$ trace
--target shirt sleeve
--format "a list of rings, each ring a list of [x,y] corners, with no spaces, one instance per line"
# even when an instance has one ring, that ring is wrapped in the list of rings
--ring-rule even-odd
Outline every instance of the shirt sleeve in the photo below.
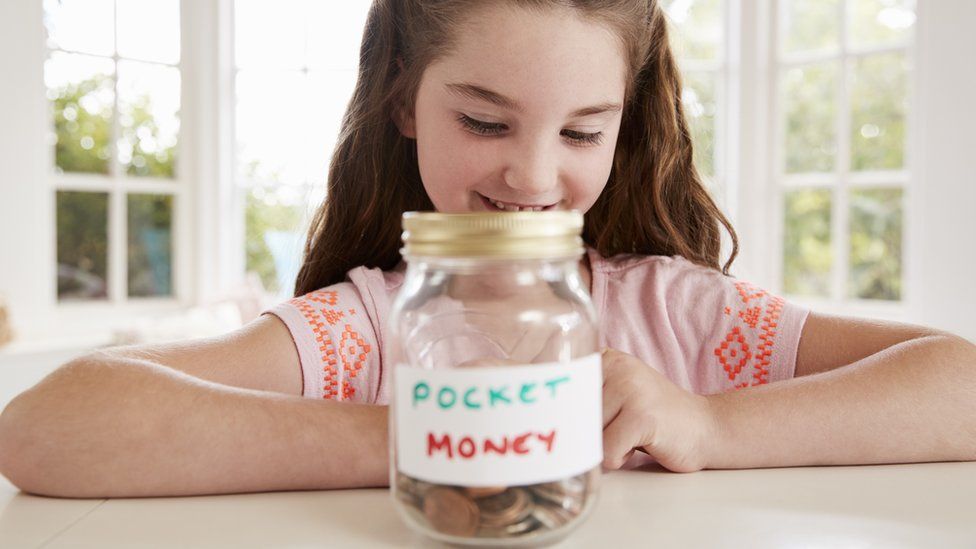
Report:
[[[748,282],[729,277],[710,269],[693,266],[676,278],[668,293],[669,310],[687,310],[682,326],[676,326],[676,335],[685,352],[692,382],[700,393],[707,394],[776,382],[794,377],[798,345],[808,311]]]
[[[276,305],[262,314],[274,314],[285,323],[294,341],[299,355],[303,379],[303,393],[305,397],[365,403],[373,403],[377,397],[381,367],[376,332],[359,291],[352,283],[346,282],[321,289]]]

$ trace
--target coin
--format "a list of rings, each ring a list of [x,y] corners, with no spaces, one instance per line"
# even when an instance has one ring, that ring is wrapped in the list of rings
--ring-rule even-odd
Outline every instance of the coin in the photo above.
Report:
[[[545,527],[549,529],[555,529],[569,522],[574,518],[576,514],[564,508],[550,505],[537,505],[533,510],[532,517]]]
[[[540,528],[541,524],[533,515],[529,515],[519,522],[505,526],[495,527],[487,527],[483,525],[478,531],[478,537],[490,537],[494,538],[522,536]]]
[[[496,495],[502,493],[509,488],[506,486],[489,486],[485,487],[468,487],[464,488],[465,493],[472,498],[481,498]]]
[[[496,528],[505,527],[520,522],[530,515],[534,505],[529,493],[525,489],[519,488],[511,488],[499,494],[482,498],[476,501],[481,513],[481,526],[489,528]]]
[[[396,494],[399,499],[413,506],[419,506],[419,491],[417,481],[405,475],[398,474],[396,480]]]
[[[429,490],[424,497],[423,504],[423,512],[432,528],[443,533],[463,537],[469,537],[475,534],[478,528],[480,515],[479,506],[461,492],[453,488],[441,487],[434,487]]]
[[[575,513],[581,512],[583,502],[586,498],[587,484],[585,477],[573,477],[559,481],[539,484],[529,487],[536,501],[553,505]]]

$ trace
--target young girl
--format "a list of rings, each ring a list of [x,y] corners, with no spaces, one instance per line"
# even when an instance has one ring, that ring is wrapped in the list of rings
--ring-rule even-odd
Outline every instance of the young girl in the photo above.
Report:
[[[560,1],[376,0],[365,28],[358,85],[345,118],[329,174],[329,196],[313,222],[295,295],[234,334],[203,341],[102,350],[74,360],[13,401],[0,418],[0,471],[26,492],[73,497],[112,497],[375,486],[387,484],[387,400],[390,392],[385,321],[404,274],[399,250],[400,215],[408,210],[468,211],[577,209],[585,212],[587,253],[580,267],[602,321],[604,356],[604,466],[613,469],[651,459],[672,470],[976,459],[976,347],[957,337],[914,326],[823,316],[805,311],[727,274],[737,246],[733,230],[706,193],[692,164],[692,148],[680,101],[680,85],[661,10],[653,0]],[[733,256],[720,265],[720,229],[732,235]]]

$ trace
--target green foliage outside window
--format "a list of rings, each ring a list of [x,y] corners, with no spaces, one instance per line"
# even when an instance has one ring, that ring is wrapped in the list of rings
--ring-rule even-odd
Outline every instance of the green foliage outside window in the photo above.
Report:
[[[56,165],[61,171],[108,174],[111,151],[111,137],[112,109],[111,105],[89,99],[97,94],[112,93],[112,79],[104,75],[99,75],[93,78],[74,83],[49,91],[49,95],[52,99],[56,138],[55,151]],[[95,113],[88,110],[95,106],[101,106]]]
[[[103,192],[59,191],[57,196],[58,299],[86,299],[107,297],[109,195]],[[90,96],[112,90],[113,79],[103,74],[48,91],[54,116],[56,167],[63,172],[108,174],[111,155],[112,111],[111,103],[93,101]],[[134,195],[128,196],[129,270],[129,294],[133,296],[171,295],[171,260],[172,196]],[[129,174],[171,178],[174,173],[175,147],[168,147],[149,155],[135,146],[132,159],[142,156],[146,160],[138,170],[129,169]],[[146,127],[153,137],[158,137],[150,97],[138,98],[129,112],[135,128]],[[102,105],[94,113],[88,110],[94,105]]]

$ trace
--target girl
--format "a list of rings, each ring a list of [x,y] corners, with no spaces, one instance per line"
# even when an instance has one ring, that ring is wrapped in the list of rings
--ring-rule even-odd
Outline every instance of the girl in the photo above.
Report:
[[[73,497],[112,497],[375,486],[387,481],[385,320],[401,280],[400,213],[410,210],[466,211],[576,209],[586,212],[587,255],[580,267],[602,320],[604,353],[604,466],[635,466],[646,455],[672,470],[976,459],[976,348],[958,337],[916,327],[813,314],[727,275],[738,245],[731,227],[710,199],[693,168],[691,145],[679,98],[680,85],[661,10],[653,0],[540,0],[512,2],[475,0],[376,0],[363,37],[359,83],[346,115],[330,172],[328,197],[312,224],[294,299],[278,306],[236,333],[199,342],[102,350],[72,361],[12,402],[0,418],[0,471],[26,492]],[[719,265],[721,227],[732,236],[733,256]]]

